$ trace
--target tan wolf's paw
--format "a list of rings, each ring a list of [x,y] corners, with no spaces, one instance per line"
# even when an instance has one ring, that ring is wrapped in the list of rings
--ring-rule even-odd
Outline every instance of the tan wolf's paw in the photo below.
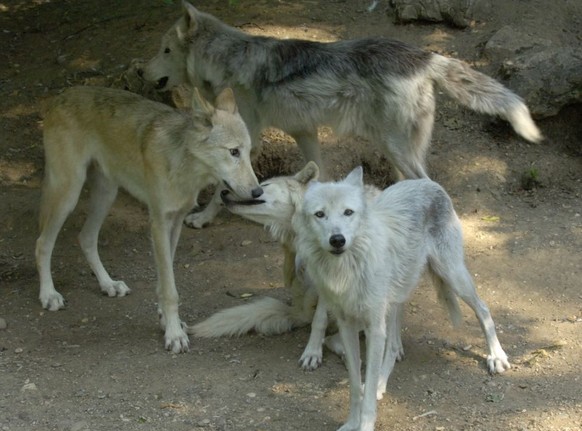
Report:
[[[207,216],[204,211],[200,212],[194,212],[187,215],[184,219],[184,224],[188,227],[196,229],[200,229],[210,223],[214,219]]]
[[[122,281],[112,281],[111,283],[100,286],[102,292],[110,297],[114,297],[118,296],[121,297],[125,296],[131,292],[127,285]]]
[[[62,295],[55,290],[48,294],[41,294],[40,298],[43,308],[52,311],[56,311],[65,307],[64,299]]]

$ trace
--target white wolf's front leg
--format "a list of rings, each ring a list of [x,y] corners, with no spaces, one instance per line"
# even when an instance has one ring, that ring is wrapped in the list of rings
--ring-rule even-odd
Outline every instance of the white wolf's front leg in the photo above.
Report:
[[[359,332],[358,328],[342,319],[338,318],[337,321],[342,342],[346,352],[346,363],[349,375],[350,393],[350,409],[348,419],[345,424],[340,427],[337,431],[360,431],[360,424],[362,404],[361,383],[361,369],[359,339]]]
[[[324,302],[320,296],[318,299],[316,310],[312,321],[310,337],[307,345],[299,361],[301,366],[305,370],[313,370],[319,367],[322,362],[322,347],[328,320],[327,309]]]

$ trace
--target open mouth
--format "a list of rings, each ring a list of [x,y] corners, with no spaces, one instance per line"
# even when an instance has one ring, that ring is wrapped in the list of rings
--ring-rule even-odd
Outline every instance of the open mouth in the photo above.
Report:
[[[163,77],[158,80],[155,87],[156,90],[161,90],[165,88],[168,82],[169,78],[166,76],[167,77]]]
[[[330,253],[334,255],[340,255],[344,253],[345,249],[341,248],[343,249],[334,249],[330,250]]]
[[[237,200],[230,199],[229,195],[230,191],[226,189],[221,191],[221,198],[223,202],[226,206],[239,205],[248,206],[264,204],[265,202],[264,200],[260,199]]]

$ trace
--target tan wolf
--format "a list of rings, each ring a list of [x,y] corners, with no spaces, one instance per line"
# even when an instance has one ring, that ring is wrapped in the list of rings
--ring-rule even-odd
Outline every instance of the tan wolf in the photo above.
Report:
[[[40,211],[40,235],[36,244],[36,259],[40,280],[40,300],[44,309],[57,310],[64,307],[63,297],[54,287],[51,272],[51,256],[57,236],[67,216],[75,207],[84,183],[88,179],[90,194],[88,217],[79,235],[80,245],[102,291],[110,296],[125,296],[130,290],[123,281],[113,280],[103,266],[98,253],[98,233],[120,186],[148,206],[154,254],[158,273],[157,291],[161,326],[165,331],[165,347],[174,352],[188,351],[189,340],[178,313],[178,296],[172,266],[183,218],[196,202],[199,192],[210,183],[220,181],[223,187],[242,199],[258,198],[262,192],[251,166],[250,157],[251,144],[249,134],[237,108],[232,90],[227,88],[220,92],[213,106],[194,89],[190,110],[178,110],[124,91],[94,87],[74,87],[49,101],[44,113],[45,172]]]

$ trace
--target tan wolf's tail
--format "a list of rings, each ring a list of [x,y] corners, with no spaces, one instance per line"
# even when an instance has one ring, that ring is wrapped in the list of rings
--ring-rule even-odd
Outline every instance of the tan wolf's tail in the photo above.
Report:
[[[532,119],[528,108],[520,97],[492,78],[473,69],[466,63],[460,60],[446,57],[434,53],[429,67],[432,72],[431,76],[440,88],[457,101],[475,111],[492,115],[498,115],[510,122],[515,131],[529,142],[540,142],[544,138]]]
[[[239,336],[254,331],[266,335],[274,335],[288,332],[292,329],[307,324],[311,321],[296,315],[292,307],[274,298],[265,297],[254,302],[226,309],[216,313],[204,321],[189,328],[187,332],[196,336],[207,338],[225,336]]]

